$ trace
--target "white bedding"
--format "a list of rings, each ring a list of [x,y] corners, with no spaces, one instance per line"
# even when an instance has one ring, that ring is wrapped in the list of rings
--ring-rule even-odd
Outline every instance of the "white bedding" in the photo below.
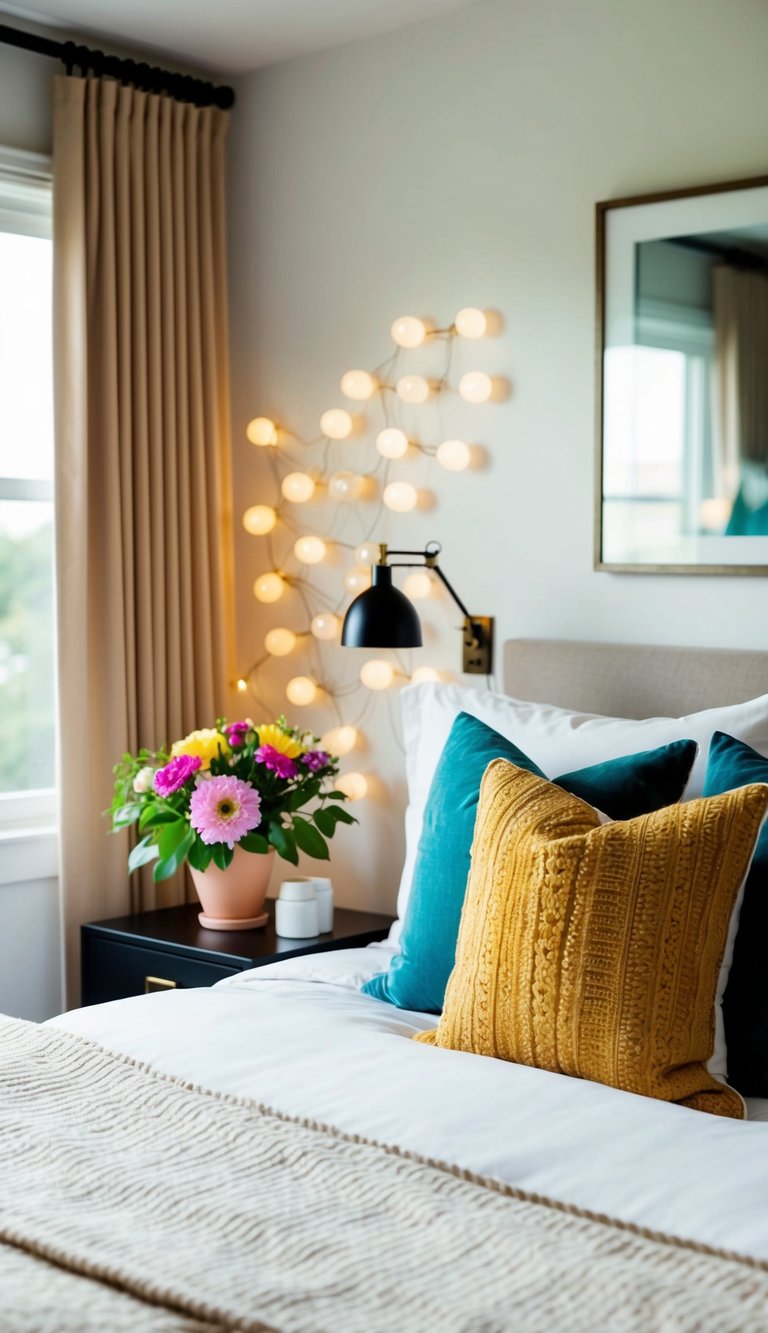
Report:
[[[166,992],[73,1011],[51,1021],[163,1070],[207,1087],[243,1095],[290,1114],[305,1116],[390,1144],[395,1144],[563,1201],[654,1229],[768,1260],[768,1127],[754,1119],[768,1120],[768,1103],[751,1103],[748,1123],[708,1115],[578,1080],[463,1053],[430,1048],[408,1040],[413,1033],[436,1025],[434,1017],[399,1010],[360,993],[359,984],[385,967],[392,953],[388,945],[290,959],[244,973],[211,989]]]

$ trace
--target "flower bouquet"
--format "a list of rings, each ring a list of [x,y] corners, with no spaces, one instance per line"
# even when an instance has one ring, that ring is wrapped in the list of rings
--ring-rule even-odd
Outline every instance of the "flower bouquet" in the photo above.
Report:
[[[262,855],[274,850],[293,865],[297,864],[299,850],[317,859],[329,859],[328,838],[332,837],[337,824],[357,822],[338,802],[347,799],[342,792],[324,789],[338,770],[338,760],[319,747],[317,738],[289,726],[282,716],[276,722],[258,726],[249,719],[229,724],[220,718],[214,728],[194,731],[165,750],[125,755],[115,767],[115,794],[110,811],[113,832],[137,824],[142,837],[128,856],[129,872],[154,860],[153,878],[156,883],[173,875],[186,860],[193,871],[205,872],[212,864],[223,872],[231,865],[236,849]],[[316,803],[311,811],[304,810],[311,801]]]

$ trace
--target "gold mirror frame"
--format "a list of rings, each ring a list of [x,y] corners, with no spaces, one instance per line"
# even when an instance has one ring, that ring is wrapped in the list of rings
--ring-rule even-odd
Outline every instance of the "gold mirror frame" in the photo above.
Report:
[[[712,184],[626,197],[598,202],[595,207],[596,239],[596,337],[595,358],[596,380],[596,438],[594,540],[594,569],[601,572],[646,574],[653,573],[748,576],[765,576],[768,572],[768,555],[763,563],[725,564],[717,563],[617,563],[603,559],[604,461],[604,395],[605,383],[604,366],[606,323],[606,234],[609,215],[615,210],[637,207],[756,189],[768,189],[768,175]],[[763,539],[768,551],[768,536]],[[768,208],[765,220],[768,225]]]

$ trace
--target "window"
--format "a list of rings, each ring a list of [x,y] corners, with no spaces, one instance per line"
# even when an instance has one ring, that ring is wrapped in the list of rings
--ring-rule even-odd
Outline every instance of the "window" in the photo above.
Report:
[[[50,822],[54,812],[55,752],[55,676],[54,671],[52,285],[51,184],[47,161],[36,156],[0,150],[0,825]]]

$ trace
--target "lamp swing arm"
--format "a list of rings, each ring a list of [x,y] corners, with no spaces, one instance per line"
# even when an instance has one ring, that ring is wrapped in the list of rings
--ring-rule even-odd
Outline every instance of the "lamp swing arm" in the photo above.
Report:
[[[422,551],[414,550],[392,550],[384,544],[380,545],[380,555],[378,564],[390,564],[389,556],[417,556],[430,569],[437,575],[454,601],[461,611],[468,625],[472,630],[473,635],[476,635],[473,617],[438,564],[438,558],[441,548],[438,542],[430,545]],[[407,568],[420,567],[417,561],[398,561],[391,564],[392,568],[402,567]]]

